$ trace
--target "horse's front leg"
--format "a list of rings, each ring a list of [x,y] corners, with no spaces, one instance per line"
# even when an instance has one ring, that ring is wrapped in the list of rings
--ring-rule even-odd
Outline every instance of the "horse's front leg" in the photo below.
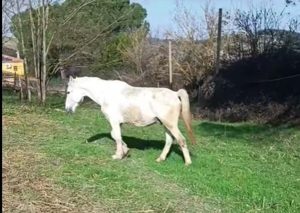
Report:
[[[116,122],[110,122],[111,124],[112,129],[111,134],[112,138],[115,140],[116,144],[116,153],[111,157],[114,159],[121,159],[125,156],[126,156],[129,150],[127,147],[127,145],[122,141],[121,132],[120,123]]]

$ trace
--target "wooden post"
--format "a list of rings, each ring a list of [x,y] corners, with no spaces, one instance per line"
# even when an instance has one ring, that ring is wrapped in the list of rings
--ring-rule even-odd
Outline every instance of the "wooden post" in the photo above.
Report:
[[[172,47],[171,40],[169,40],[169,86],[171,90],[173,86],[172,84],[173,82],[172,76],[173,72],[172,74]]]
[[[20,99],[22,102],[24,98],[23,89],[22,80],[20,75],[18,75],[18,78],[20,90]]]
[[[17,75],[15,70],[14,75],[14,90],[16,93],[17,89]]]
[[[217,43],[217,52],[216,63],[216,67],[215,74],[218,74],[220,66],[220,58],[221,42],[221,34],[222,18],[222,8],[219,8],[219,12],[218,25]]]

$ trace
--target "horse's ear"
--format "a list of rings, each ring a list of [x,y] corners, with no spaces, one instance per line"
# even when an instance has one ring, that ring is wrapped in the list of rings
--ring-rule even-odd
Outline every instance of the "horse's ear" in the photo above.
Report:
[[[72,76],[70,74],[69,78],[69,82],[72,82],[74,80]]]

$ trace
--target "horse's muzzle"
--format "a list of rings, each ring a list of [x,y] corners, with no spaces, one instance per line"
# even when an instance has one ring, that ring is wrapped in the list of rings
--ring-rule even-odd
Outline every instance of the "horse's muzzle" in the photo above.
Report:
[[[73,112],[72,108],[65,108],[65,112],[69,114],[72,114]]]

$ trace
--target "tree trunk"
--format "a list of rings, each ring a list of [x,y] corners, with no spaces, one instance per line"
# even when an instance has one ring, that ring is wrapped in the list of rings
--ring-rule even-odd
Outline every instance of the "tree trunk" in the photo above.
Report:
[[[29,9],[30,20],[32,45],[33,57],[34,70],[35,74],[35,78],[37,79],[36,84],[36,89],[38,97],[38,100],[42,101],[41,100],[41,90],[39,81],[39,77],[40,69],[39,62],[40,58],[38,53],[39,53],[38,47],[39,48],[38,44],[39,30],[39,25],[37,28],[34,22],[32,11],[33,9],[31,0],[29,0],[29,4],[30,10]],[[39,23],[40,18],[38,15],[38,25]],[[38,30],[35,29],[38,28]]]
[[[42,29],[41,31],[42,26],[41,7],[40,2],[39,0],[38,11],[38,21],[37,38],[37,63],[38,71],[37,75],[38,81],[38,94],[40,103],[42,103],[42,77],[41,79],[42,73],[41,57],[42,39]]]
[[[45,9],[45,0],[43,0],[42,3],[42,73],[41,80],[42,86],[41,84],[42,94],[42,100],[41,98],[42,104],[45,104],[46,98],[46,90],[47,64],[47,56],[46,37],[46,32],[47,26],[46,22],[48,9],[48,7],[47,5]]]
[[[28,101],[31,102],[31,96],[30,85],[28,75],[28,73],[27,73],[29,69],[28,68],[27,57],[24,58],[25,69],[24,73],[25,79],[25,86],[27,98]],[[23,44],[22,46],[24,46],[24,43]],[[26,47],[22,47],[24,48]]]
[[[25,84],[25,88],[27,93],[27,97],[28,101],[31,101],[31,94],[29,86],[28,71],[27,55],[24,42],[23,30],[23,24],[20,15],[20,5],[18,0],[15,1],[15,2],[17,6],[18,15],[18,19],[19,29],[21,44],[21,50],[23,54],[24,60],[25,69],[24,70]]]

